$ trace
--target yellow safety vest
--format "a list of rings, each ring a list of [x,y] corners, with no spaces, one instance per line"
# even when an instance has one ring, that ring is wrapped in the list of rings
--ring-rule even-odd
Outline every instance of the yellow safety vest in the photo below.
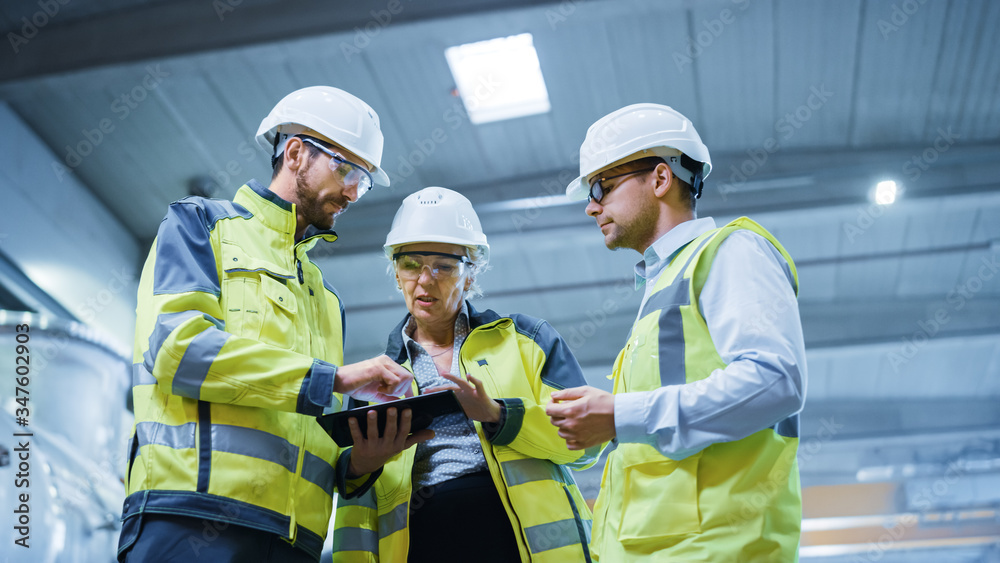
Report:
[[[296,215],[293,206],[253,181],[239,190],[233,202],[190,197],[171,204],[147,259],[140,281],[133,372],[135,424],[130,442],[123,519],[122,550],[135,540],[142,513],[181,515],[208,522],[216,531],[235,524],[278,534],[318,558],[330,523],[338,449],[313,418],[327,407],[339,407],[340,399],[331,392],[335,369],[343,360],[343,310],[339,299],[306,254],[321,239],[336,240],[333,231],[318,232],[295,244]]]
[[[587,551],[593,517],[568,469],[584,469],[597,461],[603,445],[580,451],[569,451],[543,410],[552,391],[586,384],[580,368],[564,341],[547,322],[520,314],[502,317],[489,310],[479,313],[469,304],[471,330],[460,350],[461,371],[481,379],[490,397],[506,397],[507,422],[491,443],[485,436],[480,422],[475,424],[488,466],[515,533],[522,561],[559,563],[591,560]],[[371,489],[354,498],[339,497],[335,523],[333,561],[338,562],[406,562],[410,540],[408,527],[415,448],[410,448],[389,461]],[[410,370],[402,342],[402,323],[392,333],[387,354]],[[448,553],[447,537],[442,538],[441,561],[474,561],[477,555]]]
[[[621,443],[609,456],[595,508],[593,551],[596,560],[609,563],[640,562],[787,562],[796,561],[801,522],[801,496],[797,463],[798,415],[735,442],[716,443],[682,460],[672,460],[648,444]],[[614,367],[614,393],[652,391],[683,374],[688,384],[704,379],[716,370],[725,368],[698,307],[699,297],[718,249],[727,236],[741,228],[756,232],[771,242],[789,264],[797,291],[798,279],[792,259],[773,236],[745,216],[695,238],[676,255],[659,278]]]

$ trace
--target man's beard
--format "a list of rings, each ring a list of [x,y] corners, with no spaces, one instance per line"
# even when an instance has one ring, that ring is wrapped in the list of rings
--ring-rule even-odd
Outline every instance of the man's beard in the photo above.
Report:
[[[319,200],[315,194],[316,190],[311,189],[306,175],[313,162],[311,162],[296,172],[296,186],[297,210],[303,217],[307,223],[321,230],[327,230],[332,228],[335,222],[335,216],[324,210],[324,201]],[[345,211],[349,203],[346,199],[334,202],[341,208],[340,212]]]
[[[635,215],[626,224],[615,221],[612,240],[606,241],[607,248],[614,250],[625,248],[633,249],[640,252],[653,241],[649,240],[650,236],[650,229],[655,226],[657,219],[657,214],[654,208],[644,206],[637,209]]]

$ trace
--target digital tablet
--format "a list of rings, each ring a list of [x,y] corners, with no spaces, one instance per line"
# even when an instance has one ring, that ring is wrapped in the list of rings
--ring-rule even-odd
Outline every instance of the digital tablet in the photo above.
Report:
[[[446,390],[388,402],[366,406],[317,417],[317,421],[339,446],[344,447],[352,446],[353,442],[348,423],[348,418],[355,418],[358,422],[362,436],[367,435],[367,412],[374,409],[378,414],[378,433],[380,437],[384,436],[388,409],[393,407],[397,409],[397,422],[405,409],[412,410],[411,433],[428,427],[435,417],[456,413],[463,413],[462,408],[453,390]]]

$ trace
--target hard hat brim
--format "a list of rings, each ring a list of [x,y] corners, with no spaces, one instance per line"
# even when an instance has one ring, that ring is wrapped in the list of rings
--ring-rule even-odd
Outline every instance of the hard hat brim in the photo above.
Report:
[[[589,187],[584,176],[579,176],[567,185],[565,194],[570,200],[577,201],[587,200],[589,193]]]
[[[371,171],[372,178],[374,183],[381,186],[386,187],[390,186],[390,179],[382,168],[378,167]]]

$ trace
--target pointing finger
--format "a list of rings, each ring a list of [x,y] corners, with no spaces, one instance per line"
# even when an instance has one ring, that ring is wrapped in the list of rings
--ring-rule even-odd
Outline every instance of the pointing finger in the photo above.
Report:
[[[475,388],[469,382],[458,376],[453,375],[448,373],[441,373],[442,377],[456,384],[460,389],[468,391]]]
[[[475,389],[480,393],[485,394],[485,389],[482,381],[470,374],[466,374],[466,376],[470,382],[474,385]]]

